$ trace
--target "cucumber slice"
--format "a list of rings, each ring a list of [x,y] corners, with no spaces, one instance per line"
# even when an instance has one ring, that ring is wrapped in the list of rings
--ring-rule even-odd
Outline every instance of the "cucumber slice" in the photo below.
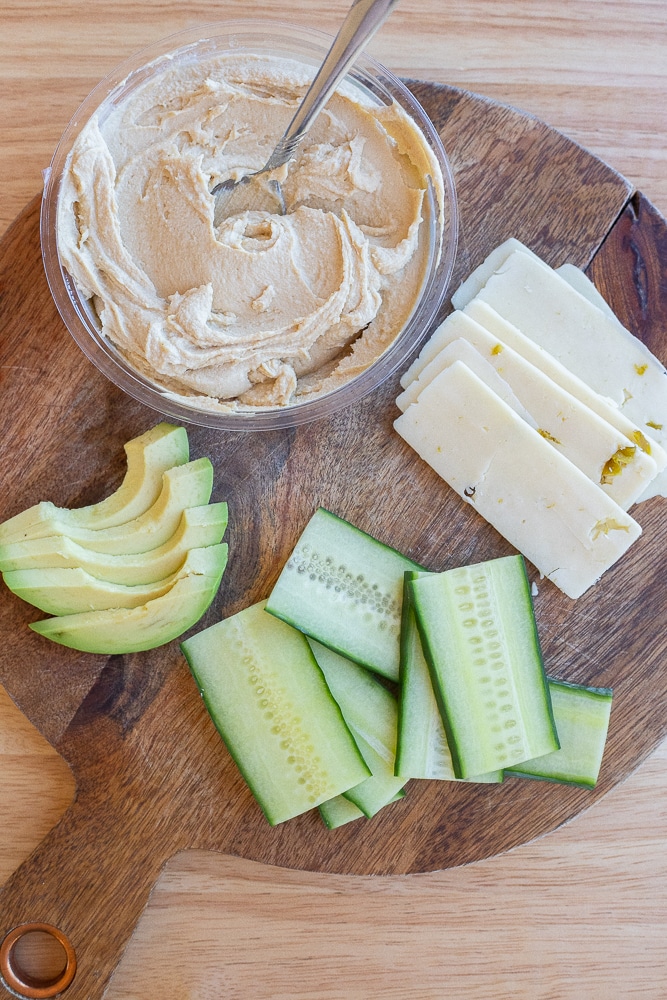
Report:
[[[369,671],[338,653],[309,638],[308,642],[334,698],[338,703],[347,725],[358,732],[392,768],[395,759],[397,727],[397,701],[393,694]]]
[[[365,818],[364,813],[352,802],[343,795],[339,795],[323,803],[318,807],[320,815],[326,827],[331,830],[335,829],[352,821]]]
[[[309,645],[323,673],[329,689],[334,697],[372,775],[344,795],[351,801],[370,819],[401,791],[407,779],[395,775],[395,761],[397,730],[397,699],[366,669],[309,638]]]
[[[392,680],[398,680],[400,627],[404,571],[422,569],[417,564],[332,513],[320,507],[310,520],[280,575],[267,603],[267,611],[348,658]]]
[[[358,819],[366,818],[364,813],[343,794],[321,804],[318,808],[322,819],[328,829],[332,830]],[[396,795],[392,801],[398,801],[406,795],[402,789]]]
[[[264,612],[265,602],[258,603],[182,642],[182,649],[215,724],[269,823],[274,826],[317,806],[365,780],[370,773],[303,635]]]
[[[559,747],[532,606],[529,583],[523,558],[519,554],[435,574],[421,575],[409,582],[419,630],[451,751],[454,772],[457,777],[469,777],[508,767],[551,752]]]
[[[395,697],[369,671],[310,638],[309,644],[324,676],[328,687],[334,697],[372,775],[344,795],[370,819],[401,791],[408,778],[396,777],[394,768],[396,757],[396,736],[398,709]]]
[[[561,748],[545,756],[523,762],[505,770],[516,775],[589,787],[594,787],[597,782],[605,746],[612,704],[612,692],[611,688],[587,687],[549,678],[549,686],[555,721]]]
[[[451,780],[458,780],[454,772],[451,755],[444,726],[433,690],[427,662],[425,658],[415,618],[410,589],[407,583],[421,574],[408,571],[405,575],[405,584],[401,633],[401,654],[400,687],[398,715],[398,738],[395,771],[397,775],[405,778]],[[486,774],[464,779],[482,783],[497,783],[503,781],[503,771],[496,770]]]
[[[395,777],[393,762],[390,764],[357,732],[351,727],[351,732],[364,759],[371,772],[371,776],[344,793],[345,797],[355,804],[369,820],[374,816],[400,793],[405,794],[404,789],[407,779]]]

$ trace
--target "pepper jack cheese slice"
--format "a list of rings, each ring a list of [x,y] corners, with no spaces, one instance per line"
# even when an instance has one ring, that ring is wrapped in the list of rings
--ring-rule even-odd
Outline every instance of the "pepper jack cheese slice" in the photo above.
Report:
[[[599,485],[625,510],[638,499],[657,472],[656,462],[630,440],[578,399],[560,386],[510,347],[463,314],[467,321],[465,338],[453,341],[439,352],[395,401],[402,411],[418,398],[421,391],[439,372],[457,360],[462,361],[521,416],[534,426],[544,439],[571,461],[594,482]],[[496,379],[506,386],[506,392],[498,392]]]
[[[621,336],[632,339],[645,353],[645,361],[641,364],[654,365],[657,360],[642,342],[633,337],[632,333],[625,328],[602,295],[582,270],[569,263],[565,263],[556,270],[567,282],[594,305],[598,307],[615,325]],[[657,495],[667,496],[667,474],[656,478],[639,499],[641,501]],[[665,428],[647,426],[646,433],[656,438],[656,431],[661,432]],[[655,440],[654,455],[660,447]],[[662,435],[660,439],[667,448],[666,440]],[[667,466],[666,461],[662,467]]]
[[[509,238],[490,252],[487,256],[470,274],[462,283],[452,296],[451,301],[455,309],[462,310],[482,289],[492,274],[502,266],[510,255],[516,251],[528,254],[545,267],[549,266],[531,250],[516,238]]]
[[[533,427],[537,430],[538,424],[523,405],[506,380],[498,373],[490,362],[468,339],[458,337],[442,348],[435,357],[396,399],[396,404],[401,411],[405,411],[411,403],[416,402],[421,391],[442,370],[457,361],[461,361],[516,412]],[[498,343],[494,338],[490,338],[492,344]],[[482,331],[484,336],[489,336],[486,331]]]
[[[515,238],[510,238],[491,251],[476,269],[470,274],[453,295],[451,300],[455,309],[463,310],[482,290],[493,274],[500,269],[510,256],[516,252],[522,252],[547,269],[551,270],[548,264],[528,247]],[[632,351],[643,353],[645,363],[652,365],[657,364],[659,369],[665,369],[643,343],[625,328],[595,285],[581,269],[567,262],[552,270],[590,303],[604,314],[614,325],[618,333],[629,341]]]
[[[486,303],[475,298],[465,308],[464,314],[475,321],[519,353],[558,384],[580,400],[623,434],[638,445],[656,461],[658,473],[667,468],[667,453],[654,439],[647,437],[643,430],[624,413],[607,397],[593,390],[588,383],[573,373],[552,355],[533,341]]]
[[[519,251],[528,254],[545,266],[549,266],[532,250],[515,238],[509,238],[493,250],[462,283],[452,296],[451,301],[455,309],[463,310],[478,294],[491,276],[507,259],[512,252]],[[567,262],[553,269],[576,290],[615,321],[618,326],[625,331],[626,335],[633,336],[622,325],[609,305],[593,283],[581,269]]]
[[[549,444],[460,361],[439,374],[393,424],[398,434],[459,494],[564,593],[574,600],[592,586],[626,551],[641,533],[641,528],[626,512]]]
[[[576,290],[558,274],[528,253],[515,250],[489,278],[476,297],[489,305],[598,392],[611,398],[632,421],[664,447],[667,443],[667,371],[642,343]]]
[[[567,262],[554,269],[557,273],[582,295],[614,321],[618,328],[624,331],[625,336],[633,336],[630,332],[625,329],[605,299],[593,283],[581,269]]]
[[[460,311],[454,311],[437,328],[423,346],[419,354],[400,379],[401,386],[406,389],[419,377],[428,364],[432,362],[441,351],[457,338],[469,339],[479,324],[465,313]]]

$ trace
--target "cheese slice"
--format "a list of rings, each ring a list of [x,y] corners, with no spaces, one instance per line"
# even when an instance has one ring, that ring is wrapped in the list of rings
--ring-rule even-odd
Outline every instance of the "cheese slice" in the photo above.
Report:
[[[516,238],[509,238],[492,250],[461,284],[452,296],[451,301],[455,309],[462,309],[479,293],[493,273],[501,267],[512,253],[517,251],[526,253],[545,266],[549,266],[540,256]],[[553,269],[582,295],[622,326],[608,303],[582,269],[568,262]]]
[[[500,268],[511,254],[516,251],[523,252],[530,255],[545,266],[550,266],[528,247],[515,238],[509,238],[490,252],[487,256],[463,282],[450,298],[454,308],[462,310],[479,293],[493,273]],[[606,300],[581,268],[567,262],[553,269],[576,290],[616,322],[620,328],[625,330]]]
[[[530,256],[532,260],[551,270],[548,264],[532,250],[515,238],[509,238],[493,250],[488,255],[465,280],[451,297],[453,308],[462,310],[479,294],[493,274],[501,268],[511,254],[521,252]],[[552,269],[575,290],[610,319],[623,336],[630,339],[634,348],[642,351],[650,358],[655,359],[643,343],[624,327],[604,297],[582,269],[568,262]]]
[[[405,390],[419,377],[428,364],[432,362],[441,351],[457,338],[469,339],[479,325],[478,321],[461,311],[455,311],[448,316],[436,329],[423,346],[419,354],[399,380],[401,385]]]
[[[619,329],[623,330],[627,335],[632,336],[621,323],[617,316],[594,284],[581,269],[567,262],[554,269],[557,273],[582,295],[614,321]]]
[[[580,400],[632,440],[636,440],[656,461],[659,468],[667,467],[667,453],[644,434],[640,427],[624,414],[610,398],[592,389],[589,384],[566,367],[553,355],[524,334],[514,325],[484,301],[476,297],[466,306],[463,314],[476,322],[523,356],[555,382]]]
[[[549,444],[460,361],[441,371],[393,425],[408,444],[464,499],[563,592],[573,600],[583,594],[609,569],[641,534],[641,527],[614,501]]]
[[[440,351],[396,400],[400,410],[417,400],[422,390],[441,371],[457,360],[463,361],[483,381],[536,429],[546,441],[563,454],[625,509],[634,503],[657,473],[656,462],[633,442],[578,399],[560,386],[510,347],[476,323],[469,322],[465,340],[458,338]],[[462,343],[467,346],[467,350],[457,347]]]
[[[497,372],[493,366],[468,339],[459,337],[441,349],[435,357],[396,399],[396,404],[403,412],[411,403],[416,401],[423,387],[427,384],[442,370],[457,361],[461,361],[516,412],[533,427],[537,430],[538,424],[523,405],[506,380]],[[493,344],[497,343],[494,338],[490,338]],[[479,327],[485,336],[490,336]]]
[[[667,496],[667,452],[658,441],[648,435],[648,430],[630,419],[628,414],[607,397],[593,390],[588,383],[575,374],[551,354],[528,337],[485,302],[478,298],[473,300],[466,306],[464,314],[473,319],[510,346],[570,393],[574,395],[653,458],[656,463],[657,474],[638,498],[640,502],[656,495]]]
[[[631,420],[663,446],[667,446],[667,370],[630,331],[619,329],[618,324],[577,291],[557,273],[524,251],[514,251],[491,276],[476,297],[485,302],[586,382],[597,392],[610,397]]]
[[[621,336],[632,340],[634,350],[640,349],[644,354],[645,361],[641,363],[654,367],[656,363],[661,367],[660,363],[644,344],[627,329],[623,325],[598,289],[582,270],[569,263],[565,263],[556,269],[557,273],[582,295],[603,312],[615,325]],[[663,476],[658,476],[638,500],[645,500],[658,495],[667,496],[667,474]],[[645,431],[650,435],[657,439],[656,431],[664,428],[652,428],[648,426]],[[660,440],[667,451],[667,445],[663,436],[660,436]]]
[[[513,252],[523,252],[530,255],[544,266],[549,266],[531,250],[517,239],[512,237],[508,239],[494,249],[471,273],[462,283],[452,296],[451,301],[455,309],[461,310],[479,293],[493,273],[502,265]]]

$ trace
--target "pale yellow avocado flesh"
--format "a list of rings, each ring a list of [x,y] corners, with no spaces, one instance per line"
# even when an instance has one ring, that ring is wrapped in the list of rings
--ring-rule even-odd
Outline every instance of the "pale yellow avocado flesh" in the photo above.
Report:
[[[23,600],[47,614],[60,616],[116,608],[134,608],[152,601],[166,593],[177,581],[191,573],[194,559],[201,549],[190,549],[179,570],[154,583],[129,586],[111,583],[95,578],[81,568],[51,568],[19,571],[5,574],[4,580],[9,589]]]
[[[163,545],[145,552],[119,555],[99,553],[83,547],[65,536],[52,536],[0,546],[0,570],[7,576],[15,571],[34,575],[24,578],[33,584],[44,570],[54,568],[80,568],[99,580],[127,586],[153,584],[178,570],[190,549],[207,547],[220,542],[226,529],[228,516],[227,503],[222,502],[184,509],[176,531]]]
[[[94,611],[51,618],[31,624],[29,628],[57,643],[81,651],[107,655],[133,653],[158,647],[178,637],[199,621],[212,602],[219,587],[226,563],[226,545],[197,550],[196,564],[190,574],[176,581],[167,593],[138,607]]]
[[[165,543],[176,531],[182,512],[185,508],[207,504],[210,498],[213,482],[213,470],[209,458],[201,458],[185,465],[171,468],[163,474],[161,491],[155,503],[142,515],[124,524],[96,530],[71,525],[57,517],[40,525],[40,536],[64,535],[86,548],[97,552],[111,554],[130,554],[148,551]]]
[[[163,474],[170,468],[186,464],[189,459],[189,445],[186,429],[162,422],[143,434],[126,443],[127,469],[122,483],[113,494],[96,504],[74,509],[58,507],[49,501],[43,501],[14,516],[0,525],[0,544],[44,535],[44,528],[57,520],[68,527],[94,530],[110,528],[130,521],[145,513],[157,500],[161,492]]]

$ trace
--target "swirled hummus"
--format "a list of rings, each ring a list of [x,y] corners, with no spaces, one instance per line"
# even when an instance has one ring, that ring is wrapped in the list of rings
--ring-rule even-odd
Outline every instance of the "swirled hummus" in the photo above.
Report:
[[[420,295],[428,262],[429,241],[422,215],[429,176],[439,202],[443,183],[438,164],[417,126],[397,104],[383,107],[352,85],[341,87],[315,121],[294,159],[279,173],[286,211],[243,210],[214,226],[214,188],[219,182],[261,169],[289,123],[311,79],[312,69],[300,63],[276,57],[227,54],[196,62],[175,61],[135,90],[108,114],[94,116],[81,131],[68,158],[58,202],[57,233],[61,261],[99,318],[103,333],[144,377],[201,408],[227,410],[283,407],[327,393],[364,371],[386,350],[406,323]]]

